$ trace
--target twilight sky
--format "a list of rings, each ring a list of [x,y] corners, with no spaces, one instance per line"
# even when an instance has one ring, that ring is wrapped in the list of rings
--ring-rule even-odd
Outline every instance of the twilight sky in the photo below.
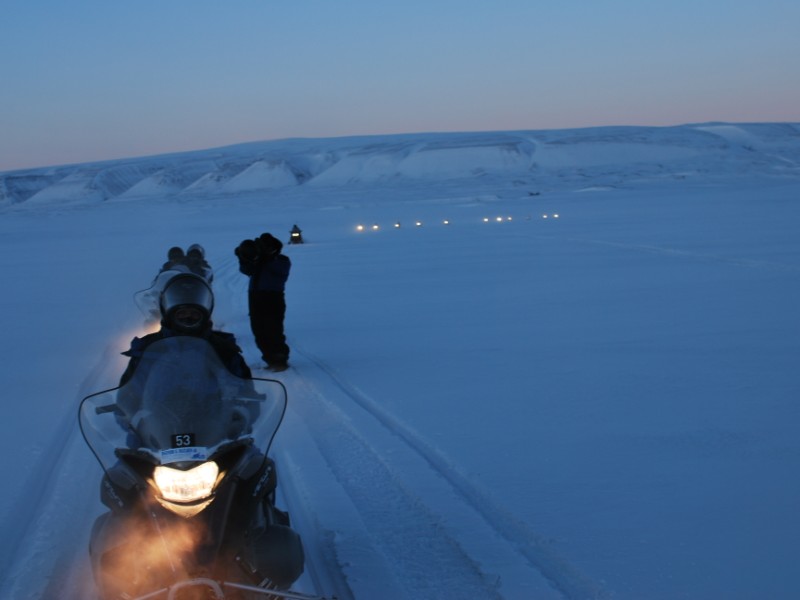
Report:
[[[672,125],[708,121],[800,121],[800,3],[795,0],[569,0],[550,2],[531,0],[170,0],[3,0],[0,6],[0,171],[200,149],[257,140],[434,131],[553,129],[607,125]]]

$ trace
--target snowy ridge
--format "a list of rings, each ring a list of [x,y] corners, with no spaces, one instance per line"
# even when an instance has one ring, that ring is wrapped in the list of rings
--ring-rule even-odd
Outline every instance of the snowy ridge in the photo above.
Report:
[[[261,142],[188,153],[4,173],[0,174],[0,204],[11,205],[26,203],[33,205],[188,195],[215,195],[265,191],[302,186],[338,187],[355,184],[367,185],[390,181],[398,184],[435,179],[500,178],[523,178],[536,181],[545,189],[573,188],[588,177],[613,171],[616,176],[607,182],[617,186],[644,178],[674,179],[734,175],[745,170],[766,175],[796,178],[800,175],[800,125],[788,124],[710,124],[669,127],[609,127],[572,130],[401,135]]]

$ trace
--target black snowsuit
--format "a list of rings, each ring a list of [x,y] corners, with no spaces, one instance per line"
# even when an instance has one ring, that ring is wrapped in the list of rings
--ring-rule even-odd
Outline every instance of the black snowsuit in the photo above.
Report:
[[[285,285],[291,269],[290,259],[282,254],[250,261],[243,257],[239,257],[239,271],[249,277],[248,300],[251,329],[255,338],[255,342],[262,354],[263,360],[270,366],[286,365],[289,357],[290,350],[286,342],[284,330],[284,321],[286,309],[285,296]]]

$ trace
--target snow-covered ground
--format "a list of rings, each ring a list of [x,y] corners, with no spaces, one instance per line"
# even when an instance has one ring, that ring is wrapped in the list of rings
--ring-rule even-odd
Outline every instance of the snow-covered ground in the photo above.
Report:
[[[289,389],[290,410],[274,445],[284,499],[310,553],[303,587],[347,600],[466,599],[790,599],[800,597],[800,435],[800,124],[706,124],[671,128],[626,128],[283,141],[132,160],[0,174],[0,305],[2,342],[0,443],[6,484],[0,502],[0,599],[92,598],[86,551],[90,525],[97,514],[100,470],[77,432],[76,411],[81,396],[115,384],[125,364],[119,354],[144,327],[132,294],[148,286],[172,245],[204,244],[215,272],[216,324],[236,334],[251,364],[259,365],[246,314],[246,279],[238,273],[233,250],[242,239],[269,231],[285,239],[296,222],[308,243],[284,248],[294,265],[287,292],[287,329],[294,368],[280,376]]]

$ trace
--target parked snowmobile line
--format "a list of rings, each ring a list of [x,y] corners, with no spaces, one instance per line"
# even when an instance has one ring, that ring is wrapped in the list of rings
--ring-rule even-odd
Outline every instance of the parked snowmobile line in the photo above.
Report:
[[[306,600],[318,598],[288,590],[304,570],[304,554],[300,536],[291,529],[289,515],[275,506],[276,468],[267,453],[286,411],[287,393],[281,381],[266,379],[243,380],[229,373],[206,340],[189,336],[176,336],[154,342],[143,355],[131,378],[122,386],[87,396],[80,404],[79,421],[83,437],[102,466],[101,500],[109,510],[97,518],[90,537],[90,557],[97,587],[103,600],[183,600],[284,598]]]

